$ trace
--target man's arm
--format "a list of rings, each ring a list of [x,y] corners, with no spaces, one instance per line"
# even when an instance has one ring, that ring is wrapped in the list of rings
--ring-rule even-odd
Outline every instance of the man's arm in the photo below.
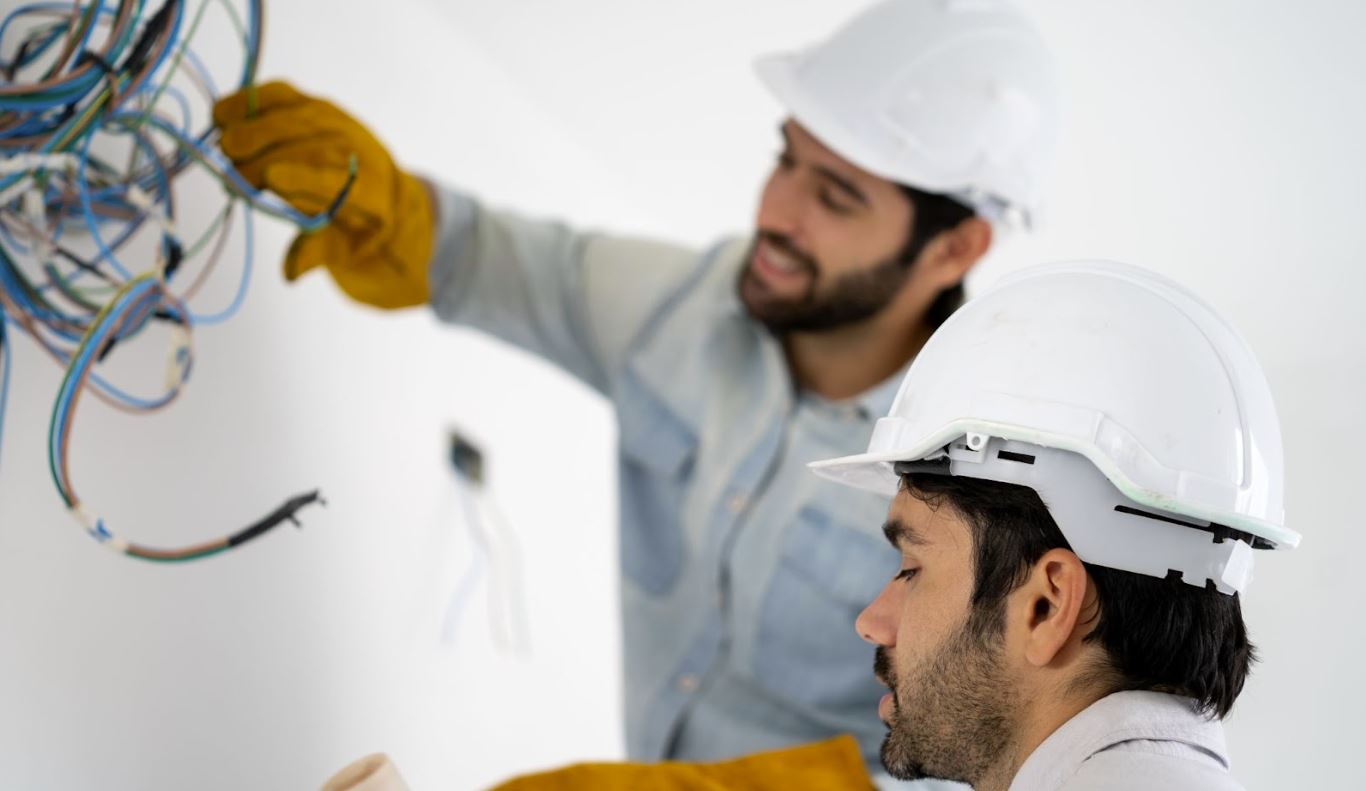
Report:
[[[665,243],[575,231],[561,223],[535,220],[488,209],[467,195],[438,187],[432,190],[437,206],[436,238],[429,276],[432,307],[440,319],[481,330],[550,360],[601,392],[608,393],[634,339],[668,300],[688,285],[704,262],[696,251]]]

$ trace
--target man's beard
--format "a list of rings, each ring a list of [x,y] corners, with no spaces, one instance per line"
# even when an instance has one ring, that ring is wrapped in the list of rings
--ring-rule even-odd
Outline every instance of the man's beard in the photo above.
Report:
[[[875,671],[893,691],[892,711],[888,723],[889,732],[881,748],[881,761],[891,776],[906,780],[929,778],[955,780],[975,785],[1009,751],[1020,714],[1002,663],[1001,632],[970,622],[945,642],[923,666],[898,678],[883,647],[876,651]]]
[[[846,273],[833,280],[826,289],[820,289],[821,277],[819,268],[813,259],[797,250],[785,235],[760,230],[736,282],[739,294],[751,316],[777,336],[792,332],[821,332],[864,321],[881,312],[896,297],[910,272],[910,264],[901,256],[858,271]],[[762,294],[767,289],[750,268],[757,245],[762,241],[792,257],[809,276],[810,284],[806,294],[799,298],[790,300],[767,299]]]

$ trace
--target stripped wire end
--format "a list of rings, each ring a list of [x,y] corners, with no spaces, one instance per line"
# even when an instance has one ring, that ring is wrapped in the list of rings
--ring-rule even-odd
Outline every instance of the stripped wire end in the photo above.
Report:
[[[235,547],[260,536],[288,520],[298,528],[302,528],[302,524],[297,517],[297,513],[304,508],[315,503],[326,506],[326,502],[318,489],[292,497],[287,500],[279,507],[252,525],[233,535],[227,539],[227,546]]]
[[[323,507],[327,507],[327,500],[323,498],[318,490],[294,497],[284,505],[281,509],[289,509],[285,517],[289,521],[298,529],[302,529],[303,523],[297,518],[297,512],[308,505],[315,503]]]

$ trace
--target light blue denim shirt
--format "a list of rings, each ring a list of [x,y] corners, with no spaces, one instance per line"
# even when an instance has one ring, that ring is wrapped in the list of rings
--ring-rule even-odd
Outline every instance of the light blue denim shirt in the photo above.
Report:
[[[590,233],[486,209],[466,196],[447,191],[440,195],[439,232],[431,272],[433,306],[439,318],[485,331],[554,362],[611,399],[619,419],[622,601],[627,745],[631,759],[710,760],[817,740],[843,732],[856,735],[872,768],[885,731],[875,712],[883,688],[872,678],[873,649],[855,633],[854,619],[898,569],[899,557],[880,534],[888,503],[880,497],[816,479],[804,466],[810,461],[864,450],[876,420],[889,410],[900,375],[847,402],[834,403],[796,391],[779,343],[747,314],[735,290],[748,239],[730,240],[701,253],[662,243]]]

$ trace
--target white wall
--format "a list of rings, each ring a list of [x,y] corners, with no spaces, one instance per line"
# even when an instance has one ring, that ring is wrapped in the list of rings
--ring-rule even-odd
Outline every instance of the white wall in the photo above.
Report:
[[[0,477],[0,788],[34,789],[307,789],[364,752],[390,751],[415,788],[474,788],[537,766],[620,755],[611,413],[593,395],[544,365],[468,333],[442,329],[420,311],[397,318],[351,306],[320,276],[287,288],[274,274],[289,229],[267,223],[257,241],[263,264],[239,320],[198,334],[196,376],[184,400],[162,416],[130,418],[87,403],[73,437],[74,474],[84,495],[124,534],[151,542],[202,539],[252,520],[287,494],[321,485],[331,505],[237,553],[186,566],[150,566],[100,550],[67,519],[45,474],[44,435],[59,372],[21,340]],[[1366,786],[1353,752],[1366,688],[1355,668],[1366,646],[1354,585],[1365,546],[1351,496],[1366,471],[1359,448],[1366,444],[1366,321],[1361,313],[1366,107],[1360,100],[1366,8],[1348,0],[1293,3],[1040,0],[1030,4],[1061,59],[1072,108],[1048,226],[1035,237],[1007,240],[975,276],[979,286],[1029,262],[1096,255],[1145,264],[1192,286],[1234,320],[1267,365],[1285,426],[1291,523],[1307,535],[1302,550],[1261,560],[1245,612],[1264,657],[1228,726],[1235,767],[1249,790]],[[756,190],[773,152],[778,111],[747,70],[752,55],[815,38],[860,4],[846,0],[696,0],[690,3],[388,0],[382,18],[370,3],[278,0],[269,7],[264,71],[333,97],[371,123],[404,161],[505,205],[582,222],[700,242],[749,227]],[[534,653],[528,660],[502,658],[490,647],[481,599],[470,606],[455,644],[439,642],[442,611],[471,552],[443,456],[445,427],[462,425],[490,449],[494,489],[523,543]],[[128,372],[149,391],[161,378],[155,353]]]

